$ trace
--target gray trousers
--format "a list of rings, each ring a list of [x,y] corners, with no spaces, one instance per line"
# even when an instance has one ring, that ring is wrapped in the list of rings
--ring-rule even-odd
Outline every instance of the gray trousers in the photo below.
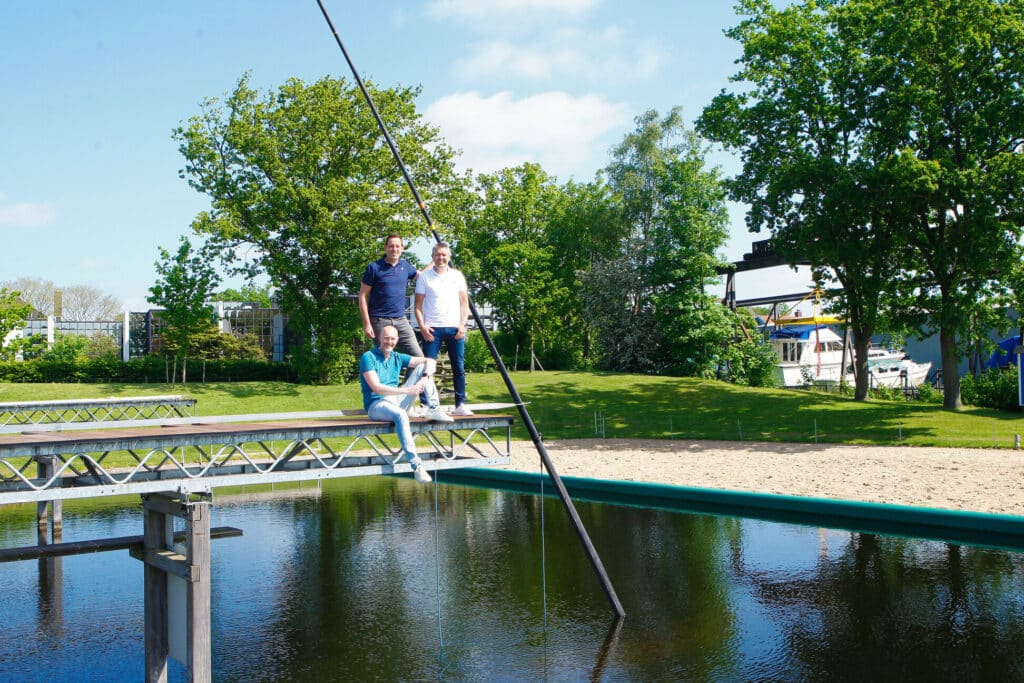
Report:
[[[413,357],[424,356],[410,321],[405,317],[392,318],[386,317],[375,317],[371,316],[370,320],[375,336],[375,345],[379,345],[379,341],[383,327],[390,325],[398,329],[399,339],[396,349]]]

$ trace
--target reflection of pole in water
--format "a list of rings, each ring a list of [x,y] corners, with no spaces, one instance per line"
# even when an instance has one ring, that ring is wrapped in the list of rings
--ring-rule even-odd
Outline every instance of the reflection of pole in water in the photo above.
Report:
[[[612,655],[616,649],[618,638],[625,619],[621,617],[618,617],[613,619],[600,649],[590,679],[592,681],[600,681],[604,679],[604,674]]]
[[[56,635],[61,634],[63,613],[62,596],[63,591],[62,568],[62,557],[43,557],[39,558],[39,603],[38,608],[40,631]],[[37,506],[37,545],[42,546],[62,542],[62,500],[56,499],[49,501],[38,501]],[[57,458],[53,456],[38,456],[36,460],[37,464],[37,474],[40,479],[49,480],[54,476]]]
[[[63,604],[62,600],[63,590],[62,556],[43,557],[38,560],[39,584],[38,618],[39,624],[38,632],[59,636],[62,632],[63,616]],[[51,541],[48,537],[46,521],[44,517],[37,529],[38,546],[50,545]],[[52,543],[60,543],[62,539],[62,528],[54,523],[53,528]]]

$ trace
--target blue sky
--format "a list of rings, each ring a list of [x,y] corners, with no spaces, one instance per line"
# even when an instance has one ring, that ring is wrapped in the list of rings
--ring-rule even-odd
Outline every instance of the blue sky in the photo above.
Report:
[[[326,75],[350,76],[315,0],[178,0],[171,2],[56,0],[45,3],[4,3],[0,13],[0,49],[4,89],[0,146],[0,281],[24,276],[48,279],[60,286],[91,285],[122,300],[129,310],[144,310],[160,246],[172,250],[207,201],[177,176],[184,163],[170,132],[199,110],[202,99],[228,93],[243,73],[250,72],[252,85],[266,92],[293,76],[312,82]],[[740,47],[722,33],[737,21],[729,0],[431,0],[381,3],[324,0],[334,22],[362,77],[383,85],[422,85],[418,107],[449,143],[463,151],[460,165],[480,173],[533,160],[561,180],[589,181],[608,160],[608,149],[633,127],[633,118],[651,108],[663,113],[679,104],[690,123],[733,73]],[[738,275],[739,298],[805,290],[809,278],[785,268]],[[742,223],[743,207],[735,206],[726,257],[738,260],[753,240]],[[717,153],[710,160],[728,174],[738,169],[736,159]]]

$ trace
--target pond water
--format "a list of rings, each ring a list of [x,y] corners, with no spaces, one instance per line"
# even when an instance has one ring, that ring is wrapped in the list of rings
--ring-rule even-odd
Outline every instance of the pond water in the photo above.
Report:
[[[370,477],[329,481],[319,490],[215,496],[213,524],[242,527],[245,536],[213,542],[213,661],[216,681],[434,680],[941,681],[1024,681],[1024,555],[1009,551],[736,518],[582,502],[577,507],[628,614],[616,629],[607,601],[558,500],[489,489],[443,485],[433,489],[402,478]],[[142,565],[122,551],[62,558],[47,569],[43,560],[0,564],[0,681],[140,680],[144,674]],[[142,533],[142,518],[137,498],[65,502],[65,541]],[[0,548],[35,543],[32,506],[0,507]],[[42,570],[60,579],[57,589],[47,589]],[[182,680],[182,667],[172,664],[170,680]]]

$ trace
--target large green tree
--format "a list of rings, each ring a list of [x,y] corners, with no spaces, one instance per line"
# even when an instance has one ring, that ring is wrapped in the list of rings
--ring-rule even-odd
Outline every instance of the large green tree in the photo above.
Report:
[[[744,20],[726,33],[744,46],[740,70],[730,79],[742,85],[715,98],[698,120],[698,131],[742,155],[743,169],[729,183],[731,198],[748,204],[747,225],[752,232],[770,231],[774,249],[794,264],[808,259],[820,284],[839,284],[840,303],[853,337],[856,400],[866,400],[869,388],[867,352],[871,338],[883,323],[883,299],[896,276],[899,256],[894,226],[875,187],[879,184],[878,169],[864,148],[866,109],[870,86],[863,77],[864,59],[845,37],[833,12],[833,3],[809,1],[778,9],[768,0],[742,0],[736,8]]]
[[[886,192],[902,233],[908,264],[900,280],[898,309],[908,322],[924,330],[939,331],[944,387],[944,408],[960,408],[958,360],[979,330],[998,322],[993,301],[1006,293],[1015,267],[1019,264],[1021,229],[1024,222],[1024,5],[1018,0],[850,0],[838,14],[864,56],[864,76],[872,88],[867,117],[872,126],[866,131],[871,157],[884,159],[889,181]]]
[[[608,184],[619,204],[617,245],[594,261],[583,282],[589,320],[596,330],[605,364],[612,369],[691,375],[713,375],[722,349],[732,332],[728,314],[704,288],[717,280],[718,253],[728,237],[724,187],[716,170],[706,167],[704,146],[695,133],[684,128],[681,110],[676,107],[664,117],[652,110],[636,118],[636,127],[613,149],[611,162],[606,169]]]
[[[494,306],[494,315],[501,328],[530,350],[532,370],[536,345],[546,348],[561,343],[565,322],[565,305],[574,295],[556,269],[558,261],[549,228],[565,210],[567,198],[561,187],[536,164],[527,163],[520,166],[477,177],[475,189],[479,199],[478,209],[474,213],[459,244],[459,253],[469,267],[477,297]]]
[[[247,75],[223,101],[205,100],[201,113],[173,132],[187,163],[182,173],[192,187],[210,196],[212,209],[199,215],[192,225],[196,232],[214,237],[234,270],[250,275],[267,273],[300,343],[293,357],[303,381],[326,382],[342,380],[354,364],[350,343],[358,337],[358,318],[351,301],[366,263],[380,255],[384,235],[398,231],[409,239],[425,233],[423,223],[395,162],[359,89],[344,79],[324,78],[309,85],[295,78],[263,96],[250,87]],[[463,181],[452,170],[453,149],[445,145],[434,128],[422,122],[414,103],[418,90],[411,88],[378,89],[370,82],[367,86],[425,201],[431,202],[432,213],[440,222],[453,215],[442,198]]]
[[[844,307],[854,334],[858,399],[867,393],[867,345],[873,332],[909,329],[939,331],[947,408],[959,407],[957,339],[993,317],[985,302],[1003,288],[1001,277],[1015,256],[1020,224],[1021,66],[1021,3],[995,0],[847,0],[807,0],[779,10],[768,0],[741,0],[736,8],[744,19],[728,33],[744,45],[736,92],[720,94],[704,112],[697,129],[743,155],[743,171],[729,183],[733,198],[749,203],[748,227],[771,230],[776,248],[792,260],[810,259],[818,277],[842,285]]]

